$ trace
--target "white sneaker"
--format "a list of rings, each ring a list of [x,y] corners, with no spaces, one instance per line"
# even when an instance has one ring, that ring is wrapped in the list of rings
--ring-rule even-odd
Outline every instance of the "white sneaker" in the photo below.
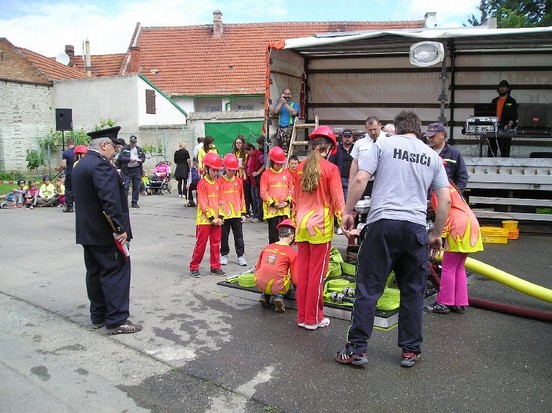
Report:
[[[338,227],[336,233],[338,235],[342,235],[342,231],[341,227]]]
[[[221,255],[220,260],[220,264],[223,265],[227,265],[228,263],[228,256],[226,255]]]
[[[247,266],[247,263],[244,257],[243,256],[239,256],[237,259],[237,264],[241,266]],[[222,265],[222,262],[221,263]]]
[[[330,324],[330,319],[326,317],[325,317],[317,324],[311,324],[313,325],[305,324],[304,327],[305,329],[310,330],[315,330],[318,328],[325,328],[329,326]]]

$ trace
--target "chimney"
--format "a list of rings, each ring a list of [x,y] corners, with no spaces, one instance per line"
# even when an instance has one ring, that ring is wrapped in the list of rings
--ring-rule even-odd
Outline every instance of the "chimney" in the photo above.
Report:
[[[69,61],[68,66],[70,67],[74,67],[75,65],[75,54],[74,45],[65,45],[65,54],[69,57]]]
[[[130,73],[133,74],[139,73],[141,68],[140,61],[140,48],[136,46],[133,46],[129,48],[130,52]]]
[[[85,67],[86,75],[87,77],[91,77],[91,62],[90,47],[90,43],[88,39],[85,42]]]
[[[222,12],[219,10],[217,10],[213,12],[213,37],[222,37],[223,33]]]
[[[424,22],[424,28],[435,28],[437,25],[436,12],[427,12],[424,16],[425,21]]]

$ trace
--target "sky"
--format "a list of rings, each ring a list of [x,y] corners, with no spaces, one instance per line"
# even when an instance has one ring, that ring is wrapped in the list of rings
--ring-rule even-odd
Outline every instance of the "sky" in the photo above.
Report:
[[[136,0],[70,0],[0,0],[0,38],[4,37],[17,47],[22,47],[49,57],[55,57],[64,51],[66,45],[75,45],[75,54],[82,54],[83,42],[89,39],[91,54],[125,53],[138,21],[143,26],[178,26],[211,24],[214,10],[221,10],[223,23],[253,23],[283,21],[364,21],[423,20],[426,12],[437,12],[437,27],[461,27],[467,20],[469,15],[474,14],[479,17],[477,10],[480,0],[360,0],[331,1],[327,0]]]

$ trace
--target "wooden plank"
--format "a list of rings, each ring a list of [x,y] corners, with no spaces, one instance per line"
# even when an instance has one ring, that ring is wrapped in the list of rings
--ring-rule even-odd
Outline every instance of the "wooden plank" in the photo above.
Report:
[[[483,174],[477,173],[469,176],[469,182],[490,183],[507,183],[518,184],[541,185],[552,185],[552,175],[539,175],[535,174],[529,175],[507,174]]]
[[[540,185],[502,182],[504,183],[479,182],[475,182],[469,181],[467,186],[467,190],[472,189],[493,189],[516,190],[527,190],[548,191],[552,191],[552,184]]]
[[[490,197],[470,196],[469,201],[470,205],[479,204],[489,204],[512,205],[534,206],[537,207],[552,207],[552,200],[548,199],[536,199],[518,198]]]
[[[552,214],[521,213],[507,212],[501,212],[486,210],[481,210],[474,208],[472,210],[477,218],[492,219],[499,219],[525,221],[531,221],[552,222]]]

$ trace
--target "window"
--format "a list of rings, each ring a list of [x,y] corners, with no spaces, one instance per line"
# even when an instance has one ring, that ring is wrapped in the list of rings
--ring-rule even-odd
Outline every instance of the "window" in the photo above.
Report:
[[[146,113],[149,114],[156,114],[156,95],[154,90],[149,89],[145,91],[146,93]]]

